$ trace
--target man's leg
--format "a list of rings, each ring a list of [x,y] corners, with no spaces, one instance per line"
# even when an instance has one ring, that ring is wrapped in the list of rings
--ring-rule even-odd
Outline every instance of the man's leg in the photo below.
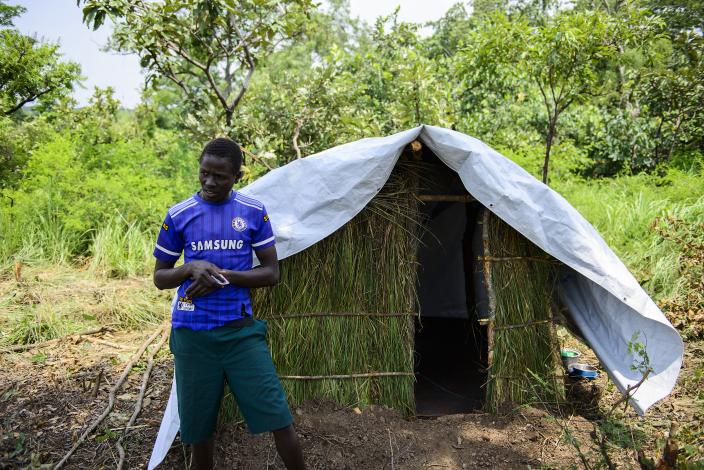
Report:
[[[297,435],[292,425],[284,428],[273,431],[277,452],[282,459],[285,465],[288,470],[305,470],[305,465],[302,450],[299,443]]]
[[[225,373],[215,354],[211,352],[213,345],[213,333],[209,331],[181,328],[171,330],[170,350],[174,353],[175,375],[177,388],[181,441],[192,446],[192,458],[193,468],[197,470],[209,470],[213,468],[214,441],[213,437],[217,421],[221,398],[223,393]]]
[[[214,438],[211,436],[210,438],[192,445],[193,459],[193,470],[212,470],[214,467]]]
[[[252,326],[239,329],[233,336],[233,350],[225,367],[226,378],[234,395],[251,433],[273,432],[278,453],[289,470],[305,469],[301,448],[292,425],[293,420],[279,379],[276,373],[266,341],[266,322],[257,319]]]

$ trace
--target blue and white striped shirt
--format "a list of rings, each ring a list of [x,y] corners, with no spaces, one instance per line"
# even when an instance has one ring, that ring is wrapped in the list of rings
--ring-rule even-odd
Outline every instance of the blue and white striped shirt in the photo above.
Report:
[[[154,256],[162,261],[175,262],[184,252],[184,262],[199,260],[208,261],[223,269],[242,271],[251,269],[253,265],[253,250],[259,250],[275,245],[275,239],[267,213],[261,202],[233,191],[227,201],[216,203],[204,201],[197,193],[169,209],[160,231],[154,251]],[[183,327],[195,330],[209,330],[223,325],[229,321],[252,315],[249,288],[231,285],[220,288],[207,295],[191,298],[184,293],[192,281],[188,279],[178,288],[177,297],[172,309],[172,327],[177,328]]]

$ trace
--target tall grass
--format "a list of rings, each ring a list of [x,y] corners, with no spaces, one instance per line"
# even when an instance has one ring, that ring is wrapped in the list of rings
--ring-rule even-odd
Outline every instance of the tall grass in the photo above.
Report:
[[[120,218],[115,218],[93,234],[90,251],[91,255],[89,269],[95,273],[100,273],[107,277],[115,277],[119,278],[135,276],[146,273],[153,264],[152,252],[154,245],[154,240],[147,236],[135,222],[130,223]]]
[[[413,373],[413,348],[414,328],[412,316],[381,317],[377,316],[329,316],[289,318],[285,315],[307,313],[409,313],[415,310],[415,261],[417,238],[415,234],[418,217],[416,203],[411,194],[412,179],[398,166],[384,189],[359,215],[335,233],[304,251],[282,262],[282,281],[274,288],[255,291],[253,297],[257,315],[268,320],[272,355],[280,375],[319,376],[382,372],[400,372]],[[354,379],[294,380],[284,378],[283,383],[292,404],[314,397],[327,397],[342,404],[357,405],[376,403],[388,405],[410,414],[414,411],[413,375]]]
[[[6,271],[15,261],[32,265],[73,265],[82,266],[86,264],[92,274],[107,278],[122,278],[143,275],[149,272],[153,267],[152,249],[157,233],[143,229],[137,222],[128,222],[118,216],[111,219],[96,230],[80,234],[65,228],[61,224],[42,213],[36,213],[34,217],[23,216],[19,219],[13,217],[9,211],[0,210],[0,270]]]
[[[22,270],[22,279],[18,282],[13,278],[0,281],[0,345],[31,343],[59,337],[99,325],[110,325],[116,329],[129,330],[153,327],[163,322],[170,314],[169,304],[172,292],[156,290],[150,279],[127,279],[118,281],[102,279],[85,270],[80,270],[67,266],[49,268],[29,266]]]
[[[493,287],[496,299],[496,309],[494,321],[494,343],[486,394],[486,408],[495,412],[507,403],[521,404],[535,399],[533,381],[538,380],[542,383],[540,400],[552,402],[565,396],[563,386],[557,381],[558,345],[551,322],[551,308],[556,282],[556,265],[554,260],[494,215],[489,217],[489,243],[492,257],[508,258],[519,257],[524,259],[504,260],[491,263]],[[505,327],[523,325],[537,321],[548,321],[543,323],[509,329]]]
[[[13,214],[0,208],[0,268],[5,269],[16,260],[24,263],[39,264],[70,264],[74,259],[81,243],[81,236],[66,229],[50,217],[43,213],[25,214],[21,217],[14,217]]]
[[[12,317],[9,321],[0,338],[0,342],[6,344],[29,344],[54,339],[78,331],[77,324],[50,305],[31,305],[24,309],[17,315]]]
[[[655,300],[678,298],[683,298],[692,287],[683,277],[681,262],[685,246],[670,239],[666,239],[658,228],[662,222],[672,218],[683,222],[684,226],[695,227],[704,220],[704,187],[702,175],[672,169],[664,176],[640,175],[593,181],[572,181],[554,186],[594,226]]]

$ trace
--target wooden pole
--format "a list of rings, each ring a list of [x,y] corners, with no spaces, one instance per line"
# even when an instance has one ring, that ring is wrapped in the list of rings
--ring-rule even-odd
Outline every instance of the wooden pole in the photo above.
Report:
[[[308,313],[292,314],[274,315],[266,319],[269,320],[282,320],[302,318],[313,317],[404,317],[408,316],[411,317],[417,315],[413,312],[401,313],[369,313],[341,312],[337,313],[329,312],[322,312],[320,313]]]
[[[374,372],[370,373],[347,374],[335,375],[304,376],[284,375],[280,376],[280,379],[285,380],[328,380],[351,379],[363,378],[386,377],[411,376],[415,376],[415,374],[411,372]]]
[[[500,326],[494,326],[493,330],[507,330],[521,328],[545,324],[549,323],[553,323],[553,319],[551,317],[550,319],[540,320],[519,324],[508,325]]]
[[[486,323],[487,329],[487,371],[491,380],[491,370],[493,362],[494,344],[494,326],[496,311],[496,298],[492,283],[492,275],[490,257],[491,259],[491,253],[489,241],[489,227],[490,211],[486,208],[482,208],[482,230],[483,258],[483,268],[484,282],[489,301],[489,317]]]
[[[437,195],[421,194],[416,196],[418,200],[424,202],[454,202],[471,203],[477,201],[472,196],[468,194],[460,195]]]

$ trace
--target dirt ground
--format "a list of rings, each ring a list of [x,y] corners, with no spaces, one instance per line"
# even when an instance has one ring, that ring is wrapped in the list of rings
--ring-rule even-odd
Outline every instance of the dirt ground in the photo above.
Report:
[[[663,443],[672,422],[680,424],[680,449],[690,468],[704,468],[704,463],[696,463],[704,454],[704,341],[701,335],[687,341],[682,372],[673,393],[650,409],[643,419],[630,410],[614,412],[614,419],[604,427],[604,410],[621,397],[603,373],[595,382],[573,384],[570,389],[571,407],[557,408],[536,403],[533,407],[507,408],[505,415],[492,415],[480,412],[421,420],[407,419],[395,411],[378,406],[344,407],[325,401],[308,402],[292,409],[308,465],[312,469],[393,469],[544,468],[605,468],[598,437],[607,434],[607,453],[617,468],[639,468],[636,451],[656,460],[661,455]],[[130,332],[115,331],[80,337],[67,337],[35,349],[21,352],[0,352],[0,469],[29,468],[51,468],[106,408],[109,393],[131,356],[153,331],[153,327]],[[146,310],[150,305],[160,305],[160,299],[148,298],[147,293],[154,291],[148,280],[92,280],[87,273],[65,272],[36,271],[27,276],[28,281],[19,286],[12,278],[0,279],[0,323],[30,307],[104,322],[128,322],[132,317],[122,316],[120,305],[142,301],[129,315],[144,314],[154,318],[159,313]],[[144,358],[132,368],[127,381],[116,394],[116,406],[103,423],[90,433],[64,468],[115,468],[119,459],[116,444],[135,406],[146,363]],[[145,468],[169,395],[173,366],[167,345],[158,353],[140,416],[125,437],[126,468]],[[270,435],[251,436],[243,423],[230,423],[218,432],[217,469],[283,469]],[[188,450],[176,439],[162,468],[187,468]],[[572,343],[571,337],[560,337],[563,345],[578,346],[587,362],[598,366],[598,360],[584,345]]]
[[[500,418],[486,413],[447,416],[432,420],[406,420],[396,411],[374,405],[360,409],[342,407],[329,402],[308,402],[293,410],[308,465],[312,469],[435,468],[520,468],[547,466],[570,466],[575,457],[572,449],[562,441],[560,427],[548,413],[530,407]],[[105,345],[84,341],[78,344],[63,344],[43,350],[47,358],[38,364],[35,352],[7,355],[1,361],[0,383],[4,384],[0,401],[2,436],[0,440],[0,460],[2,468],[15,468],[57,462],[91,421],[106,407],[108,391],[121,372],[125,352]],[[67,468],[113,468],[117,462],[115,442],[132,410],[142,376],[137,367],[119,393],[116,407],[105,423],[90,436],[68,463]],[[129,468],[143,468],[148,460],[169,391],[172,363],[164,353],[153,373],[144,409],[126,443]],[[237,468],[246,469],[283,468],[269,435],[251,436],[243,423],[231,423],[218,433],[218,468]],[[163,468],[183,468],[187,453],[176,439]],[[138,335],[119,337],[102,335],[103,340],[117,344],[138,344]],[[101,368],[104,376],[98,395],[94,398],[94,379]],[[590,425],[585,422],[573,422],[588,432]]]
[[[507,468],[572,468],[581,466],[575,448],[566,437],[566,428],[588,458],[596,462],[599,451],[592,438],[593,426],[589,413],[567,415],[533,407],[523,407],[498,416],[480,412],[422,420],[406,419],[397,412],[380,406],[346,408],[330,402],[314,401],[293,408],[296,428],[301,439],[308,466],[312,469],[424,469]],[[136,333],[109,333],[58,342],[39,350],[0,355],[0,468],[47,468],[58,461],[78,437],[106,406],[108,393],[131,354],[150,332]],[[118,393],[115,409],[78,449],[65,468],[114,468],[118,460],[116,443],[134,407],[144,368],[143,361],[133,368],[128,380]],[[147,392],[143,411],[125,440],[126,468],[145,468],[168,397],[171,381],[172,363],[166,346],[160,353]],[[230,423],[217,434],[217,468],[248,469],[283,469],[270,435],[251,436],[243,423]],[[663,435],[671,418],[691,419],[695,410],[676,409],[666,402],[650,417],[653,433]],[[162,468],[187,468],[188,450],[176,439]],[[635,466],[635,450],[611,448],[611,456],[621,469]],[[584,401],[595,400],[604,393],[603,383],[595,382],[579,388]],[[657,436],[653,435],[647,452],[656,453]],[[102,377],[96,396],[95,380],[100,370]]]

